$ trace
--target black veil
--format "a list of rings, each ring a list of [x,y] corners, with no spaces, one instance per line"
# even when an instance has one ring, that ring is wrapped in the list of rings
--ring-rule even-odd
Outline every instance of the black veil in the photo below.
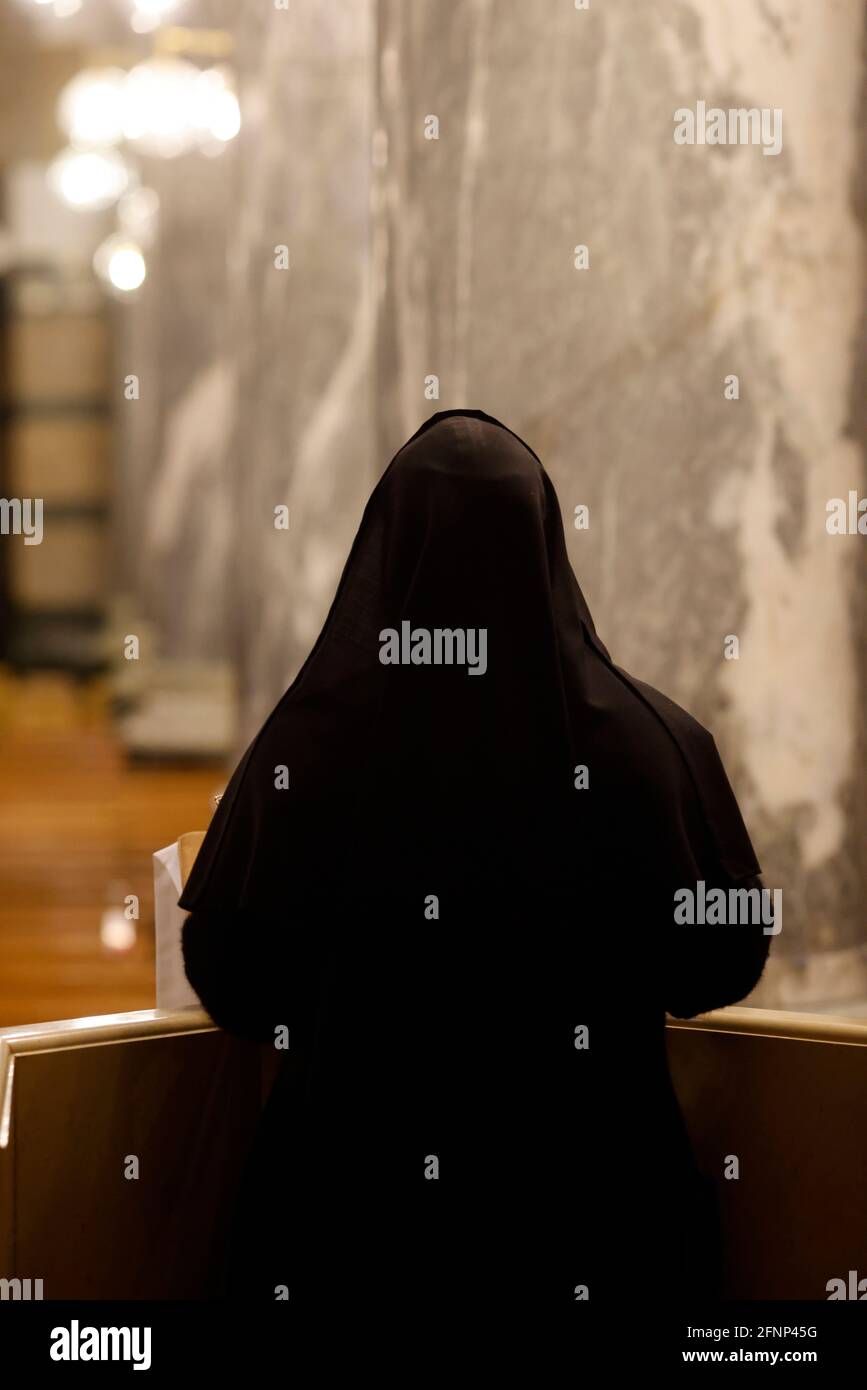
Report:
[[[180,901],[182,908],[268,906],[276,883],[302,871],[295,851],[324,831],[347,835],[347,850],[371,832],[371,819],[398,814],[408,795],[447,837],[450,828],[484,815],[534,824],[540,844],[549,835],[548,863],[566,835],[589,818],[596,827],[620,822],[617,799],[633,748],[627,735],[642,724],[642,777],[672,791],[670,813],[678,832],[668,847],[681,883],[721,868],[735,883],[759,873],[759,866],[712,736],[678,705],[612,664],[569,563],[557,495],[535,452],[509,429],[482,411],[436,412],[395,455],[368,501],[325,624],[296,678],[244,754],[225,790]],[[465,667],[382,665],[380,633],[408,621],[414,629],[485,629],[488,669],[471,676]],[[676,784],[686,773],[704,822],[681,813]],[[589,768],[589,796],[575,789],[572,773],[578,764]],[[631,860],[632,846],[623,843],[623,862]],[[672,780],[672,757],[681,765]]]
[[[536,454],[509,430],[479,410],[435,413],[394,457],[369,500],[325,624],[299,674],[248,748],[228,784],[182,896],[186,974],[216,1023],[243,1036],[272,1042],[280,1024],[291,1029],[292,1045],[269,1103],[246,1180],[233,1262],[243,1297],[254,1269],[263,1298],[284,1282],[319,1305],[342,1306],[344,1270],[363,1252],[364,1273],[351,1292],[393,1309],[396,1300],[510,1299],[520,1315],[532,1300],[558,1302],[588,1280],[596,1296],[621,1299],[624,1250],[654,1277],[660,1297],[714,1278],[712,1199],[692,1160],[665,1061],[665,1010],[685,1016],[743,998],[760,976],[769,944],[760,927],[691,931],[673,926],[673,892],[702,880],[715,887],[754,879],[759,866],[711,735],[673,702],[612,664],[570,566],[556,494]],[[486,632],[485,671],[460,664],[383,664],[381,634],[403,630]],[[442,1181],[425,1181],[423,1166],[433,1155],[442,1160]],[[586,1027],[589,1049],[578,1051],[578,1029]]]

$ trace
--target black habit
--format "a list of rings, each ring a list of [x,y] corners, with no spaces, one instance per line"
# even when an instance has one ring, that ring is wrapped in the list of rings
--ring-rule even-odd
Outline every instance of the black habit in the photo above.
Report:
[[[182,934],[187,975],[215,1022],[235,1034],[269,1043],[286,1028],[290,1043],[242,1184],[228,1278],[232,1296],[273,1298],[282,1285],[297,1306],[320,1312],[411,1309],[435,1326],[452,1311],[568,1309],[586,1297],[598,1306],[713,1293],[718,1272],[712,1183],[696,1169],[668,1074],[665,1013],[686,1017],[741,1000],[760,979],[770,940],[760,926],[678,926],[673,917],[677,889],[758,884],[759,866],[711,735],[675,703],[615,666],[600,639],[569,563],[557,495],[536,454],[507,427],[478,410],[437,412],[398,452],[371,495],[324,627],[298,675],[247,750],[229,782],[179,904],[190,912]],[[475,665],[426,662],[422,631],[471,634]],[[408,664],[383,662],[389,631],[417,638]]]

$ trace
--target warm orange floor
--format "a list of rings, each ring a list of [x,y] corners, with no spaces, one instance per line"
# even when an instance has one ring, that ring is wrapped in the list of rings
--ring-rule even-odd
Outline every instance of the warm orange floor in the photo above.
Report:
[[[81,687],[53,675],[16,679],[0,671],[0,1026],[154,1007],[152,852],[174,841],[184,831],[206,827],[212,811],[211,796],[226,783],[223,769],[128,765],[110,726],[104,688],[97,684]],[[136,942],[128,950],[116,953],[102,945],[99,931],[105,909],[121,907],[127,894],[137,894],[141,903]]]

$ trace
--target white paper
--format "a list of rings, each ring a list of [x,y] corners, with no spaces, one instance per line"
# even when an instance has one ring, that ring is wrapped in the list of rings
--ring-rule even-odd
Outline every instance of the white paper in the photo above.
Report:
[[[185,976],[181,943],[181,931],[187,913],[176,904],[182,890],[178,846],[176,842],[154,853],[154,905],[156,948],[156,1008],[170,1010],[192,1007],[202,1008],[201,1002]]]

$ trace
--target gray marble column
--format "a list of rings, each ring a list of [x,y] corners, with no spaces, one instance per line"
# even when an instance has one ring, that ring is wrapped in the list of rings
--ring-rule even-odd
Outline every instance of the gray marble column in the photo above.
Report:
[[[863,406],[853,427],[853,388],[864,375],[858,339],[864,300],[864,202],[852,198],[863,151],[863,5],[853,0],[830,9],[795,0],[766,4],[593,0],[586,9],[539,0],[465,0],[449,5],[380,0],[378,186],[383,262],[379,281],[378,424],[383,459],[433,409],[469,405],[495,414],[534,445],[558,486],[573,562],[602,635],[620,664],[664,690],[713,728],[757,843],[769,883],[784,889],[784,926],[758,1000],[784,1007],[862,1000],[867,992],[863,755],[864,607],[855,607],[862,538],[827,535],[825,501],[863,487]],[[701,102],[710,107],[782,110],[782,149],[766,156],[758,144],[677,145],[674,112]],[[587,530],[569,524],[581,504],[590,508]],[[739,377],[738,399],[726,399],[726,378]],[[739,638],[739,659],[724,659],[730,636]],[[439,379],[439,401],[426,399],[431,377]]]
[[[572,561],[604,639],[619,663],[667,692],[714,730],[771,885],[784,889],[784,927],[755,1003],[845,1009],[867,999],[864,701],[863,537],[828,535],[826,501],[864,490],[864,72],[861,0],[822,6],[807,1],[591,0],[586,8],[543,0],[293,0],[289,10],[249,5],[221,19],[234,33],[244,129],[219,169],[166,166],[159,172],[167,215],[157,261],[158,295],[136,321],[161,403],[157,415],[126,418],[142,434],[129,467],[132,512],[147,516],[134,570],[169,651],[224,654],[241,676],[243,745],[287,685],[319,630],[370,486],[395,449],[435,409],[485,408],[527,439],[543,459],[560,493]],[[782,112],[782,148],[766,155],[762,143],[677,144],[675,112],[699,106]],[[274,529],[274,507],[289,507],[289,530]],[[586,529],[572,524],[578,507],[589,509]]]
[[[138,373],[142,398],[116,403],[122,442],[122,482],[119,499],[121,573],[150,625],[160,653],[171,661],[227,659],[238,671],[242,698],[239,746],[252,734],[300,665],[324,618],[373,477],[371,394],[373,308],[369,279],[373,10],[370,4],[234,7],[198,0],[193,17],[201,24],[221,23],[232,35],[243,122],[241,133],[221,158],[211,161],[196,152],[171,161],[148,160],[143,175],[160,196],[160,231],[149,257],[148,285],[135,303],[121,313],[117,381]],[[288,506],[289,530],[275,528],[275,507]]]

